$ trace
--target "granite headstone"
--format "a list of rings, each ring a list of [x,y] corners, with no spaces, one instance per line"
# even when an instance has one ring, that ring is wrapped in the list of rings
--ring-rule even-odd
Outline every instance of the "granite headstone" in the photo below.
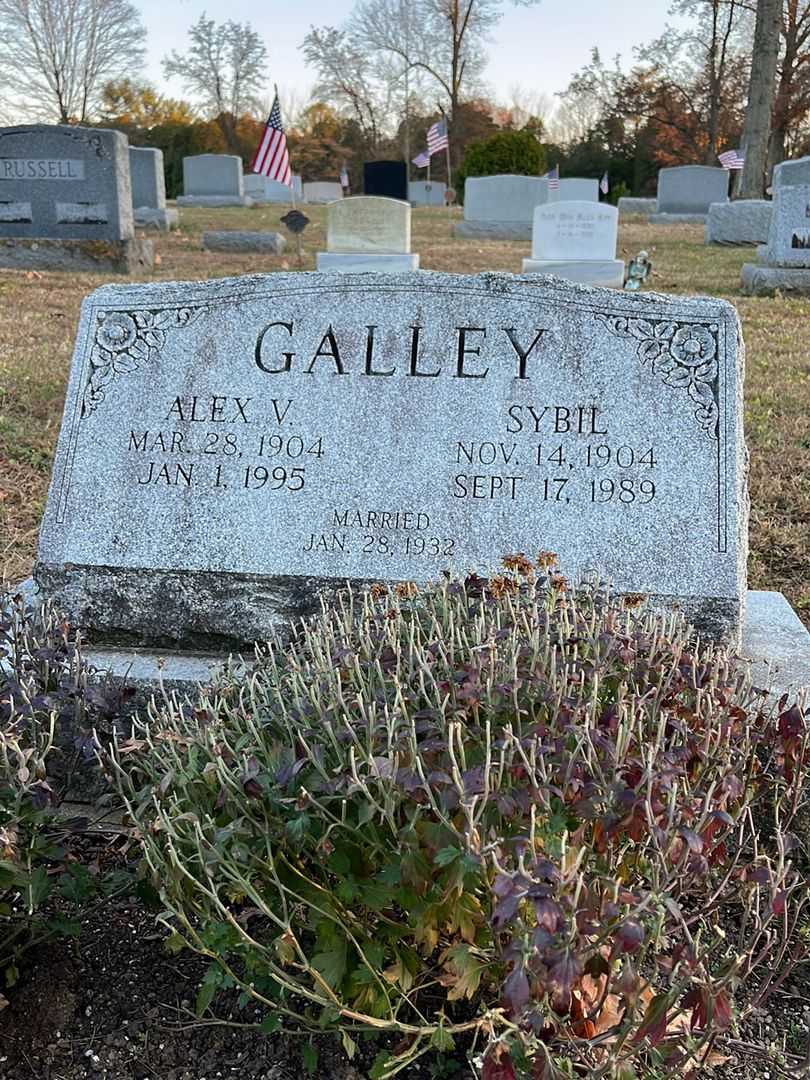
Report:
[[[344,192],[340,183],[336,182],[328,182],[322,181],[304,183],[302,196],[305,203],[317,204],[322,203],[328,203],[344,198]]]
[[[129,155],[133,211],[135,224],[140,227],[157,229],[161,231],[169,231],[179,226],[179,213],[173,209],[167,209],[166,200],[163,154],[161,150],[156,148],[129,146]]]
[[[331,203],[328,208],[327,221],[327,251],[317,254],[317,269],[322,271],[357,272],[399,272],[417,270],[419,266],[419,256],[410,252],[411,240],[411,206],[405,201],[372,196],[355,196]]]
[[[404,161],[375,161],[365,163],[363,171],[364,179],[364,193],[368,196],[374,196],[405,200],[408,198],[408,187],[407,168]]]
[[[774,191],[773,207],[767,244],[757,249],[758,262],[743,265],[741,279],[743,291],[753,295],[769,295],[778,290],[799,295],[810,295],[810,185],[790,185],[780,184]]]
[[[534,214],[534,220],[531,258],[523,260],[523,273],[547,273],[572,281],[621,289],[624,281],[624,262],[616,258],[618,211],[616,207],[591,201],[567,201],[553,202],[537,207]]]
[[[454,234],[461,238],[500,239],[527,239],[531,237],[534,211],[536,207],[548,201],[548,180],[544,177],[505,174],[485,177],[466,177],[464,188],[464,220],[455,226]]]
[[[245,195],[244,188],[242,159],[236,155],[207,153],[183,158],[183,195],[177,197],[177,206],[199,207],[252,206],[252,200]]]
[[[549,190],[548,197],[548,202],[559,201],[586,201],[599,202],[599,183],[597,179],[583,178],[562,178],[559,182],[559,187]]]
[[[153,265],[151,242],[135,240],[127,137],[119,131],[72,126],[26,125],[0,129],[0,267],[15,268],[128,271]]]
[[[409,202],[414,206],[445,206],[446,185],[442,182],[430,181],[411,181],[408,188],[408,194]]]
[[[711,203],[728,201],[729,171],[720,167],[695,165],[661,168],[658,177],[656,212],[650,218],[651,223],[705,223]]]
[[[318,605],[317,592],[353,581],[423,581],[449,570],[495,571],[506,552],[558,551],[562,574],[604,574],[619,593],[648,593],[659,606],[679,605],[705,635],[737,636],[746,575],[747,506],[742,417],[742,344],[736,310],[723,300],[611,292],[556,280],[508,275],[350,275],[282,273],[201,282],[102,287],[83,305],[35,571],[39,586],[91,639],[168,646],[241,647]]]
[[[727,202],[713,203],[709,208],[704,234],[705,244],[736,245],[740,246],[762,244],[768,239],[772,210],[772,201],[763,199],[740,199]]]
[[[784,161],[774,166],[773,177],[773,190],[783,186],[810,185],[810,156]]]

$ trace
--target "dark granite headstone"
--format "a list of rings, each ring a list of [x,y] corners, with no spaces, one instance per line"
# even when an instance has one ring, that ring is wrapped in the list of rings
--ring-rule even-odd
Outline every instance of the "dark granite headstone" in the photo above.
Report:
[[[407,171],[406,164],[401,161],[377,161],[365,163],[364,168],[364,194],[399,199],[407,202],[408,196]]]

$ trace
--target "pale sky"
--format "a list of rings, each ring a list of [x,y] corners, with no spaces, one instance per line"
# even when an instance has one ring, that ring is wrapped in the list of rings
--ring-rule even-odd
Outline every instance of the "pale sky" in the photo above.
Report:
[[[633,46],[649,41],[664,30],[671,0],[542,0],[532,7],[518,7],[506,1],[504,16],[491,41],[486,78],[498,101],[507,102],[510,89],[517,83],[526,90],[551,94],[565,88],[571,74],[588,61],[592,46],[597,45],[606,61],[619,52],[629,62]],[[249,21],[263,37],[269,52],[268,97],[276,81],[284,98],[293,92],[303,96],[315,80],[298,49],[310,26],[340,25],[352,10],[352,0],[227,0],[135,0],[143,15],[149,33],[147,66],[144,75],[159,87],[177,97],[183,92],[178,84],[165,84],[161,71],[160,59],[173,48],[184,50],[188,28],[204,12],[219,23],[231,19],[241,22]]]

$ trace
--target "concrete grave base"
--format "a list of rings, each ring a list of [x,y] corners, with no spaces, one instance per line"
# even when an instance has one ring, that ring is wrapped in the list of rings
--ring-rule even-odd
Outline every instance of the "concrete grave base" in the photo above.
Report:
[[[203,232],[202,244],[203,250],[216,251],[268,253],[277,255],[282,254],[286,247],[286,241],[284,236],[276,232],[225,230]]]
[[[625,265],[622,260],[601,260],[555,261],[524,258],[522,268],[524,274],[538,273],[550,275],[579,283],[610,288],[622,288],[624,283]]]
[[[742,199],[736,201],[714,203],[710,206],[705,229],[705,244],[742,245],[755,245],[764,243],[768,237],[773,205],[769,200]]]
[[[694,213],[678,213],[656,212],[650,215],[649,224],[706,224],[708,214]]]
[[[769,266],[751,263],[743,264],[741,275],[741,288],[744,295],[763,296],[771,296],[778,291],[800,296],[810,296],[810,268],[800,268]]]
[[[456,224],[453,231],[455,237],[465,239],[498,240],[530,240],[532,236],[532,222],[494,221],[463,221]]]
[[[152,228],[162,232],[169,232],[179,227],[179,212],[175,209],[161,209],[149,207],[142,207],[134,209],[134,220],[136,227],[147,228]]]
[[[753,682],[777,695],[787,692],[793,694],[810,689],[810,635],[782,593],[769,591],[747,591],[739,657],[750,664]],[[248,669],[251,660],[234,654],[187,651],[164,651],[124,646],[109,647],[85,646],[84,657],[102,677],[108,675],[126,679],[139,687],[187,687],[208,683],[221,673],[230,660],[234,661],[236,671]],[[28,603],[36,605],[38,592],[31,577],[19,586]]]
[[[211,208],[226,207],[250,207],[254,205],[253,199],[247,196],[229,195],[183,195],[176,198],[176,204],[180,207],[207,207]]]
[[[419,271],[419,254],[395,253],[387,254],[367,253],[318,252],[317,257],[317,270],[342,273],[365,272],[394,273]]]
[[[618,208],[620,217],[635,215],[643,215],[647,216],[655,213],[657,201],[655,198],[627,197],[621,197],[618,201]]]
[[[101,240],[71,240],[4,238],[0,240],[0,269],[117,273],[125,274],[154,269],[154,252],[151,240],[137,238],[117,241]]]

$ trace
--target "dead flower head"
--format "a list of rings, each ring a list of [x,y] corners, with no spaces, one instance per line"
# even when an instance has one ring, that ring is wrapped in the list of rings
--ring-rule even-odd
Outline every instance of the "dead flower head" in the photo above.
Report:
[[[545,550],[540,550],[536,556],[536,563],[539,568],[547,570],[554,566],[556,564],[558,557],[556,553]]]
[[[522,553],[514,553],[516,554],[507,555],[502,558],[502,564],[507,570],[511,570],[524,577],[529,578],[533,577],[535,568],[529,559]]]

